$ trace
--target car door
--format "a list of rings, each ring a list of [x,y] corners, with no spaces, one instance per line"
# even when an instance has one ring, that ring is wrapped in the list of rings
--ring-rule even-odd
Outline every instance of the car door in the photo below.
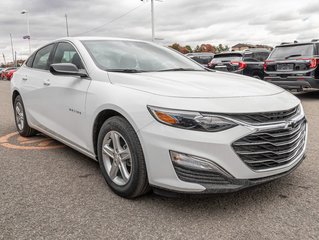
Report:
[[[54,75],[50,72],[50,81],[46,91],[48,104],[45,110],[50,119],[48,127],[53,133],[64,140],[71,142],[78,147],[87,149],[85,142],[87,142],[87,136],[85,136],[84,131],[81,130],[86,122],[86,116],[85,103],[88,89],[91,82],[90,78],[86,77],[84,78],[79,76],[61,75]],[[76,49],[75,46],[68,42],[59,42],[56,47],[55,51],[52,58],[52,63],[73,63],[80,69],[84,69],[84,64],[79,53]]]
[[[27,63],[24,67],[20,69],[19,73],[21,80],[21,92],[24,103],[26,110],[29,123],[38,127],[43,128],[47,125],[48,119],[49,121],[46,111],[48,104],[48,97],[46,91],[47,83],[51,75],[48,68],[49,62],[55,44],[49,44],[40,49],[33,55],[29,58]]]

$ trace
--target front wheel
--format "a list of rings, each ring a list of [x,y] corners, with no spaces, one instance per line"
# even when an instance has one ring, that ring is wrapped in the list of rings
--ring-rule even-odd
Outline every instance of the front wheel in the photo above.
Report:
[[[97,149],[99,162],[102,173],[109,187],[117,194],[126,198],[134,198],[144,194],[149,191],[149,187],[143,151],[137,135],[132,126],[122,117],[114,116],[104,122],[99,133]]]

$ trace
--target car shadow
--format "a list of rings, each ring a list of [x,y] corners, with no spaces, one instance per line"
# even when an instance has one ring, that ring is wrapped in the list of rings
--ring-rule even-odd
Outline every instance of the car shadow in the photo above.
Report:
[[[223,217],[233,215],[238,212],[242,213],[254,211],[262,212],[270,206],[274,205],[274,203],[282,204],[283,203],[288,203],[295,194],[290,194],[293,192],[299,190],[297,181],[292,174],[290,175],[278,180],[249,188],[232,193],[220,194],[198,195],[185,195],[178,197],[170,197],[170,198],[151,193],[135,200],[143,203],[145,207],[161,209],[163,213],[169,214],[173,212],[180,214],[185,214],[189,216],[200,216],[204,215],[209,216]]]

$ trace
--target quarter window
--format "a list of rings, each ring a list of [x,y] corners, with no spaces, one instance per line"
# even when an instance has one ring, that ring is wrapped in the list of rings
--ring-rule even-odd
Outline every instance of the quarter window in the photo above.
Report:
[[[79,55],[76,50],[71,44],[67,43],[59,43],[55,52],[54,58],[53,59],[53,63],[71,63],[77,66],[79,70],[80,69],[84,69],[83,64]]]
[[[46,70],[48,70],[48,62],[51,50],[52,50],[53,46],[53,44],[51,44],[41,49],[37,52],[33,62],[33,68],[41,69]]]
[[[32,67],[32,63],[34,59],[35,55],[36,54],[32,54],[28,59],[26,63],[26,66],[31,67]]]

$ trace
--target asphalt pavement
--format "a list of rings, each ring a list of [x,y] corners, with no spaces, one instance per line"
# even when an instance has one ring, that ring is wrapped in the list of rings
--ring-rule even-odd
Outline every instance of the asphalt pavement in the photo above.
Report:
[[[309,123],[309,131],[307,157],[298,169],[288,176],[279,180],[236,193],[199,197],[166,198],[152,193],[134,200],[128,200],[117,196],[108,188],[99,170],[98,163],[59,143],[44,137],[27,139],[19,137],[16,133],[10,95],[10,82],[0,80],[0,239],[158,239],[286,239],[319,239],[319,92],[310,92],[297,95],[302,101]]]

